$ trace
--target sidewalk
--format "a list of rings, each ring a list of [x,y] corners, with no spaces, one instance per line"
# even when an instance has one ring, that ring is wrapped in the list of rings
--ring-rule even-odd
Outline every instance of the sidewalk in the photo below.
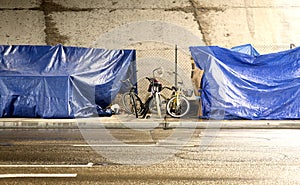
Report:
[[[41,129],[56,129],[60,128],[64,129],[85,128],[99,127],[100,126],[103,128],[131,128],[130,124],[137,128],[139,124],[143,127],[148,124],[158,125],[157,127],[181,128],[195,128],[195,127],[204,129],[208,128],[209,129],[258,129],[300,129],[300,120],[203,120],[194,118],[186,119],[181,119],[167,118],[165,121],[163,118],[135,119],[134,116],[114,115],[111,117],[95,117],[89,118],[67,119],[52,119],[30,118],[0,118],[0,129],[30,128]]]

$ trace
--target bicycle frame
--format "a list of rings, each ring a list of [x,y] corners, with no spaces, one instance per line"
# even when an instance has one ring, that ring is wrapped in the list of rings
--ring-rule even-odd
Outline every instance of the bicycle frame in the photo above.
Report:
[[[180,102],[179,95],[180,97],[182,90],[181,92],[181,88],[177,88],[177,91],[176,89],[173,96],[177,97],[175,98],[173,106],[176,108],[180,106]]]
[[[147,116],[146,115],[150,109],[150,104],[153,99],[156,103],[157,113],[159,116],[160,117],[162,116],[160,106],[160,92],[162,89],[162,85],[158,82],[156,78],[150,78],[146,77],[146,79],[148,79],[150,83],[148,90],[151,94],[146,101],[144,105],[145,109],[146,108],[143,115],[143,118]]]

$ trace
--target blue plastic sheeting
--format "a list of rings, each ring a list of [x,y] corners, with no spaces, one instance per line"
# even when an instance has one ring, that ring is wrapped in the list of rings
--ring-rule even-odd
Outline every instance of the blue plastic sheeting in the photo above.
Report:
[[[112,114],[106,109],[121,89],[126,89],[123,85],[122,81],[126,76],[128,72],[131,73],[135,72],[135,50],[108,50],[91,48],[68,47],[59,45],[55,46],[0,46],[0,117],[27,117],[60,118],[88,117],[93,115],[108,116]],[[132,79],[137,78],[134,74]]]
[[[232,49],[232,50],[215,46],[204,46],[190,47],[191,53],[198,68],[203,69],[204,73],[201,84],[202,88],[202,94],[201,94],[203,110],[203,117],[209,119],[251,119],[255,120],[264,119],[300,119],[300,61],[300,48],[281,52],[263,55],[258,55],[258,53],[248,45],[244,45],[252,52],[248,52]]]
[[[235,51],[246,54],[253,56],[257,56],[261,55],[256,50],[251,44],[244,44],[246,45],[237,46],[230,49],[233,51]]]

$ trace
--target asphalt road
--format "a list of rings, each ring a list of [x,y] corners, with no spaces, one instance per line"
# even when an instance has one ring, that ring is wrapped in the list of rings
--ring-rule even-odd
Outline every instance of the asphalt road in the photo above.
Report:
[[[90,129],[88,134],[80,129],[4,129],[0,130],[0,184],[300,184],[300,179],[298,175],[300,168],[300,130],[296,129],[193,129],[185,128],[164,130],[160,128],[155,128],[147,130],[121,129],[115,128],[111,129]],[[94,133],[104,134],[103,130],[113,137],[105,141],[96,141],[86,136]],[[188,141],[182,142],[182,137],[189,133],[193,133]],[[118,142],[113,141],[112,138],[117,138]]]

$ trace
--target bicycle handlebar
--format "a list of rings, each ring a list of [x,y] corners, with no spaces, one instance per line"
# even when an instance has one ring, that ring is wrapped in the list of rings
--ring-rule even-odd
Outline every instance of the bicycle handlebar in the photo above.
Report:
[[[161,89],[167,89],[173,91],[173,90],[176,91],[178,90],[178,88],[174,86],[171,87],[165,86]]]
[[[156,78],[152,78],[146,77],[147,80],[151,83],[157,81]]]

